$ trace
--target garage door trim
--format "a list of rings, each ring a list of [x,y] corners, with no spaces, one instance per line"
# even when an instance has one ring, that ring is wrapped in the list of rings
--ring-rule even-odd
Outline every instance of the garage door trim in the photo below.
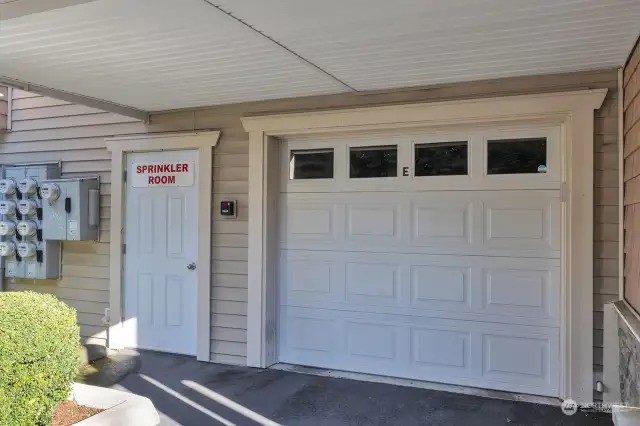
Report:
[[[436,103],[366,108],[243,118],[243,125],[250,135],[249,152],[249,217],[248,338],[247,362],[249,366],[266,367],[278,362],[277,347],[277,274],[279,233],[277,229],[280,170],[280,150],[278,137],[286,136],[371,131],[405,130],[409,127],[422,129],[483,123],[545,122],[561,125],[564,145],[562,172],[563,191],[566,195],[562,264],[562,277],[564,293],[561,309],[561,373],[560,396],[588,402],[592,397],[593,378],[592,329],[581,325],[592,324],[593,262],[593,151],[594,111],[601,106],[607,89],[582,91]]]

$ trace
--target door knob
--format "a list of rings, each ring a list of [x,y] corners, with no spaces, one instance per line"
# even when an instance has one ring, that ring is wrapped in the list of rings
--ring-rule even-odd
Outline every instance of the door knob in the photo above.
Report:
[[[187,269],[192,271],[196,269],[196,263],[193,262],[187,265]]]

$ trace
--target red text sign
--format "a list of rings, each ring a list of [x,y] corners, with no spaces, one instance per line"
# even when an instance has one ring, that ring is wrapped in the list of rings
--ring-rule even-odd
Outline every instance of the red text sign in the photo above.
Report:
[[[181,161],[168,163],[164,162],[134,163],[133,166],[132,187],[181,186],[192,186],[194,183],[194,165],[192,161]]]

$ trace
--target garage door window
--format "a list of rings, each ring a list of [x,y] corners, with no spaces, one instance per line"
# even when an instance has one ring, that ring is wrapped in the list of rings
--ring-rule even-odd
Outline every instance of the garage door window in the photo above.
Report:
[[[487,146],[487,174],[491,175],[502,174],[535,174],[547,172],[547,142],[546,138],[526,138],[524,139],[515,139],[489,140]]]
[[[397,177],[397,146],[370,146],[366,147],[354,147],[350,148],[350,178],[368,178],[391,177]]]
[[[334,175],[334,149],[321,149],[319,150],[293,150],[290,154],[290,179],[294,180],[305,179],[331,179]]]
[[[422,144],[415,145],[414,153],[415,155],[415,176],[432,176],[455,175],[468,175],[468,149],[466,141],[458,141],[456,142],[449,142]]]

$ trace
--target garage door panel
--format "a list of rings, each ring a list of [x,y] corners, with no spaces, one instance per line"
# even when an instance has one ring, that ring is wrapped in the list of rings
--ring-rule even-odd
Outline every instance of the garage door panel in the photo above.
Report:
[[[482,308],[483,312],[505,315],[555,319],[559,321],[560,279],[559,268],[554,268],[548,271],[544,271],[521,269],[484,269],[484,273],[482,285]]]
[[[402,239],[400,232],[402,230],[401,215],[402,206],[389,202],[369,202],[365,203],[347,202],[345,206],[346,210],[346,230],[345,237],[346,243],[363,244],[379,244],[384,245],[401,243]]]
[[[472,386],[478,386],[546,395],[556,395],[558,386],[557,376],[558,330],[554,328],[524,326],[396,315],[379,315],[363,312],[331,311],[320,309],[285,307],[281,310],[282,320],[280,361],[284,362],[366,373],[379,374]],[[308,336],[319,335],[318,342]]]
[[[466,331],[462,331],[431,328],[412,327],[410,330],[411,338],[411,363],[420,366],[426,370],[435,368],[438,369],[443,368],[457,370],[457,373],[467,377],[472,376],[470,351],[471,339],[471,333]]]
[[[332,271],[332,263],[326,262],[317,262],[301,260],[291,261],[284,272],[286,275],[286,283],[288,283],[290,291],[295,292],[305,292],[322,295],[331,293]]]
[[[341,353],[344,349],[336,347],[341,343],[342,321],[335,318],[328,318],[324,312],[320,312],[283,309],[281,314],[287,323],[282,325],[280,334],[281,360],[296,363],[300,358],[312,363],[320,362],[324,364],[335,362],[334,358],[336,354]]]
[[[446,245],[454,247],[467,247],[473,244],[481,231],[476,222],[474,230],[474,212],[473,203],[466,200],[453,199],[447,200],[441,199],[446,197],[437,197],[441,200],[429,199],[429,198],[412,203],[411,244],[422,246],[439,246]]]
[[[525,316],[517,317],[468,311],[440,310],[431,310],[408,308],[398,308],[391,306],[376,305],[375,314],[384,317],[388,315],[400,315],[427,318],[467,321],[475,321],[499,324],[509,324],[526,326],[549,327],[557,327],[557,319],[534,318]],[[342,302],[319,302],[301,298],[302,300],[286,305],[281,305],[280,308],[291,307],[307,309],[322,309],[332,312],[340,312],[371,313],[371,305],[356,305],[352,303]]]
[[[559,326],[560,294],[560,261],[556,259],[503,258],[474,256],[387,254],[377,253],[284,250],[281,253],[281,305],[319,307],[332,310],[349,310],[424,316],[445,316],[449,318],[472,319],[491,322],[512,322],[524,324]]]
[[[282,202],[288,207],[281,212],[281,223],[286,224],[281,231],[281,244],[283,248],[294,249],[472,255],[536,257],[560,257],[560,204],[559,191],[488,191],[480,192],[458,191],[449,193],[420,192],[411,194],[390,192],[378,193],[373,196],[369,193],[354,193],[282,194]]]
[[[512,198],[492,197],[483,200],[485,225],[484,244],[486,248],[503,248],[556,251],[560,250],[560,213],[561,205],[559,194],[555,197],[545,196],[541,197],[522,192],[517,196],[512,195]]]
[[[345,301],[352,303],[370,305],[374,306],[377,305],[402,306],[400,291],[400,264],[371,263],[367,262],[347,261],[345,265],[346,276],[345,277]]]
[[[552,379],[558,376],[559,335],[548,336],[542,335],[518,333],[513,334],[488,332],[482,334],[483,363],[482,376],[489,380],[535,385],[548,384],[557,386],[556,380]]]
[[[396,360],[398,356],[397,348],[398,346],[398,333],[399,327],[388,325],[372,324],[350,321],[346,321],[346,331],[347,353],[350,356],[379,359]]]
[[[410,299],[411,307],[418,309],[435,310],[444,309],[458,311],[471,311],[471,288],[470,283],[471,269],[463,267],[412,265],[410,269]]]
[[[336,203],[326,202],[318,202],[316,203],[291,203],[284,215],[282,222],[288,224],[284,229],[286,232],[286,238],[291,239],[315,243],[324,242],[322,243],[335,244],[340,243],[341,239],[340,235],[341,229],[339,222],[342,218],[339,210],[343,207]]]
[[[339,302],[344,300],[344,269],[342,265],[327,259],[323,260],[310,256],[301,256],[287,257],[284,252],[280,262],[280,283],[279,287],[280,299],[285,304],[289,301],[327,302],[329,307],[331,302]]]

